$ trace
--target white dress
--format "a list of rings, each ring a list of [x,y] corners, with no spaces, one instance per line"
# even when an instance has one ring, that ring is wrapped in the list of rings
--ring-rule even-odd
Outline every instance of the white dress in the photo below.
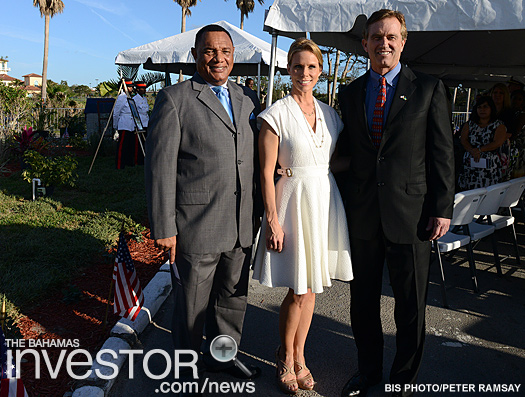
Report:
[[[296,101],[288,94],[258,116],[267,122],[279,136],[278,164],[283,169],[290,169],[292,176],[282,176],[276,184],[276,204],[279,223],[284,230],[284,246],[281,253],[266,249],[265,235],[266,231],[266,222],[264,217],[254,262],[253,278],[259,280],[261,284],[271,287],[288,287],[293,289],[295,294],[305,294],[310,287],[313,293],[319,293],[331,285],[331,278],[348,281],[353,278],[350,256],[350,249],[346,217],[341,197],[332,174],[329,170],[329,161],[334,150],[338,136],[343,127],[342,122],[334,109],[323,103],[315,100],[315,105],[317,121],[315,134],[310,126]]]

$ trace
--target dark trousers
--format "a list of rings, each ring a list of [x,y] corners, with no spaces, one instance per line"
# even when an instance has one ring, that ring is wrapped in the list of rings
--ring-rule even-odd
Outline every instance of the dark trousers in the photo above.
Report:
[[[172,330],[173,343],[176,349],[192,349],[198,353],[201,349],[203,333],[205,324],[207,345],[218,335],[229,335],[240,345],[242,330],[247,303],[247,296],[249,276],[249,263],[251,248],[244,248],[238,247],[231,251],[215,254],[186,254],[177,249],[175,263],[181,280],[176,279],[174,272],[173,265],[171,270],[175,301]]]
[[[139,140],[139,136],[132,131],[123,130],[119,130],[119,140],[117,148],[116,161],[116,169],[124,169],[126,166],[143,165],[144,163],[144,155]],[[143,146],[144,142],[142,142]]]
[[[380,307],[383,267],[386,260],[395,301],[394,317],[397,329],[396,338],[396,353],[390,375],[390,383],[407,384],[415,383],[421,362],[425,335],[425,312],[430,260],[430,242],[415,244],[395,244],[387,240],[381,230],[374,240],[363,240],[351,236],[350,243],[354,278],[351,282],[351,323],[358,351],[358,366],[361,373],[373,378],[381,375],[383,359],[383,338],[380,313]]]

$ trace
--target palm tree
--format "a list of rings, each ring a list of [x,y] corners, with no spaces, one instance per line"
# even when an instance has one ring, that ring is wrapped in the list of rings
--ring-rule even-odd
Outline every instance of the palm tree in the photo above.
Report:
[[[64,3],[60,0],[33,0],[33,5],[39,8],[41,16],[45,18],[45,27],[44,50],[43,64],[42,83],[41,95],[42,97],[42,104],[45,105],[47,97],[47,69],[48,57],[49,35],[49,24],[50,20],[55,14],[62,13],[64,9]]]
[[[236,4],[241,13],[241,18],[240,29],[243,30],[244,26],[244,16],[248,17],[248,14],[254,12],[255,2],[254,0],[236,0]],[[259,4],[263,5],[264,4],[264,0],[258,0]]]
[[[244,16],[248,17],[248,14],[254,12],[255,2],[254,0],[236,0],[236,3],[237,7],[241,13],[241,17],[240,28],[242,30],[244,30]],[[241,76],[237,76],[237,81],[235,82],[240,83],[241,79]],[[258,0],[259,4],[263,5],[264,4],[264,0]]]
[[[181,29],[181,33],[184,33],[186,30],[186,15],[191,16],[191,12],[189,8],[194,6],[197,4],[197,0],[172,0],[181,6],[182,8],[182,16]],[[180,71],[179,76],[179,82],[182,82],[183,78],[182,71]]]

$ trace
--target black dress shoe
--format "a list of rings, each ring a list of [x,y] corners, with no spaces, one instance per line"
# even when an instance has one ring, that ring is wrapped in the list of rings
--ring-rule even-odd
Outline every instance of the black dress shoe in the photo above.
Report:
[[[261,368],[251,365],[247,365],[245,364],[237,358],[228,366],[207,366],[206,369],[209,372],[217,373],[218,372],[223,372],[228,374],[238,379],[251,380],[257,378],[261,375]]]
[[[360,396],[366,396],[369,387],[373,386],[381,382],[381,375],[377,376],[370,377],[357,373],[347,382],[342,391],[341,397]]]

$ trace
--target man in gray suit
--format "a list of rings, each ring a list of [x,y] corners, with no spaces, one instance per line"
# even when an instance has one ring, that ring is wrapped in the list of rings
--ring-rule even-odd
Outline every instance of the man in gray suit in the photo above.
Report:
[[[200,353],[204,327],[208,345],[217,335],[230,335],[239,345],[247,302],[250,251],[253,240],[254,165],[255,132],[250,124],[256,117],[255,104],[259,103],[252,91],[228,80],[233,64],[234,47],[230,34],[219,25],[207,25],[197,33],[192,54],[196,61],[197,72],[191,79],[164,89],[158,94],[148,128],[145,169],[147,198],[152,238],[160,249],[170,252],[175,301],[172,335],[176,349],[190,349]],[[257,367],[247,368],[236,360],[222,366],[209,355],[209,346],[205,346],[203,361],[208,370],[224,370],[239,378],[255,378],[260,372]]]

